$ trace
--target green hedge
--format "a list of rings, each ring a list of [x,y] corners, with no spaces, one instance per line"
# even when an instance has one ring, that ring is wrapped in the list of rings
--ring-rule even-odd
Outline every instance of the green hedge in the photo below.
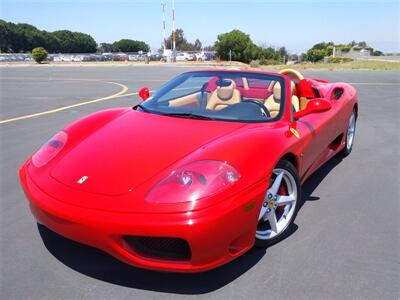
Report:
[[[328,56],[328,62],[331,63],[343,63],[352,62],[353,60],[352,58],[342,57],[334,57],[330,56],[329,58]]]
[[[43,47],[37,47],[32,50],[32,57],[36,62],[40,64],[43,61],[47,59],[48,53]]]

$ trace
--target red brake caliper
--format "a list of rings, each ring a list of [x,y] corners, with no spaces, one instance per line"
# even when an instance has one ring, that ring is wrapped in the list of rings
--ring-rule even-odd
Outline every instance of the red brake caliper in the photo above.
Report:
[[[278,190],[278,195],[288,195],[287,190],[284,184],[282,183]],[[285,206],[280,206],[276,208],[276,213],[278,214],[283,213]]]

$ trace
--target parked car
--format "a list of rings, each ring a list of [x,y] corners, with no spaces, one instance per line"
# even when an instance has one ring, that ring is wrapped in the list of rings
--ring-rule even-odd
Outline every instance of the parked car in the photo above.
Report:
[[[189,61],[193,60],[193,56],[192,55],[185,52],[180,52],[176,54],[176,61]]]
[[[57,55],[53,57],[53,61],[56,62],[62,62],[63,61],[63,57],[58,55]]]
[[[73,62],[82,62],[83,58],[83,56],[79,55],[75,55],[77,56],[73,56],[72,59]]]
[[[207,57],[205,53],[203,52],[199,53],[197,53],[195,54],[197,62],[198,61],[206,61],[207,59]]]

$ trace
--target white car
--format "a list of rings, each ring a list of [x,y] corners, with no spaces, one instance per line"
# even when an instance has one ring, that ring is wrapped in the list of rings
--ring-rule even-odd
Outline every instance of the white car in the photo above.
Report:
[[[200,52],[202,53],[197,53],[195,54],[197,62],[198,61],[206,61],[207,59],[207,57],[204,52]]]
[[[66,62],[71,62],[72,60],[72,56],[61,56],[61,61]]]
[[[193,55],[189,54],[185,52],[180,52],[182,53],[177,53],[176,56],[176,61],[189,61],[193,60]]]
[[[74,56],[73,58],[72,56],[72,61],[75,62],[80,62],[84,59],[83,58],[82,56]]]

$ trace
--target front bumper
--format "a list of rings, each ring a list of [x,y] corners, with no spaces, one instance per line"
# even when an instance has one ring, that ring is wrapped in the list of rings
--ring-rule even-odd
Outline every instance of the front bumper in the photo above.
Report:
[[[30,208],[37,221],[59,234],[75,241],[101,249],[125,263],[142,268],[164,271],[181,272],[200,272],[215,268],[230,261],[244,253],[253,246],[259,211],[265,190],[265,186],[261,182],[245,190],[232,201],[225,201],[203,210],[184,213],[160,213],[156,214],[132,213],[124,213],[87,209],[64,203],[48,195],[37,186],[30,177],[24,166],[20,170],[20,177],[22,186],[30,204]],[[189,259],[183,260],[165,259],[147,256],[136,251],[126,243],[125,236],[154,237],[164,237],[182,239],[188,243],[191,254]]]

